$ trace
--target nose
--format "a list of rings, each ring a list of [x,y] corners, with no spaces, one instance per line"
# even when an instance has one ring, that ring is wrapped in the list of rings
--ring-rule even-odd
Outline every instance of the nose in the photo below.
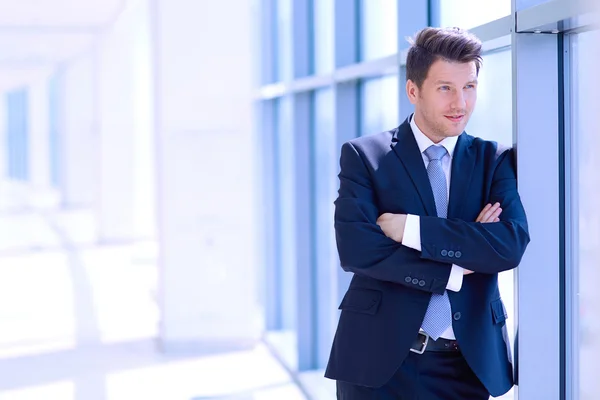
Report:
[[[457,90],[453,99],[452,106],[454,109],[463,110],[466,108],[466,102],[465,95],[462,90]]]

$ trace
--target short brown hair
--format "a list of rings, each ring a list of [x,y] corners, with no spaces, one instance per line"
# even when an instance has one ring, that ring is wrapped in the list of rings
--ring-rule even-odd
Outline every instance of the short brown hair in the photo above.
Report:
[[[462,63],[475,62],[477,72],[478,74],[482,63],[481,51],[482,47],[481,41],[474,35],[466,31],[459,28],[436,28],[428,27],[418,32],[413,39],[409,39],[411,46],[409,49],[406,62],[406,80],[412,80],[420,89],[427,76],[429,70],[432,64],[439,59]]]

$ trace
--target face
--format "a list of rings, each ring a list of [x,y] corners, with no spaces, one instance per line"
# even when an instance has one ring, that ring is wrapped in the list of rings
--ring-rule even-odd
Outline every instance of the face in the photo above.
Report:
[[[477,72],[475,62],[462,63],[445,61],[440,59],[435,61],[432,65],[420,89],[413,81],[407,81],[407,92],[409,99],[415,106],[415,122],[423,132],[435,143],[447,138],[460,135],[464,130],[475,106],[477,94]]]

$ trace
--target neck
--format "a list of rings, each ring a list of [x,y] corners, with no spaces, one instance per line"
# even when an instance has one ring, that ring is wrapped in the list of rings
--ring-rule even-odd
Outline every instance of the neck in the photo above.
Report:
[[[414,117],[415,123],[421,132],[427,137],[435,144],[439,143],[440,142],[444,139],[444,137],[435,135],[433,134],[424,120],[421,116],[421,114],[416,111],[415,110]]]

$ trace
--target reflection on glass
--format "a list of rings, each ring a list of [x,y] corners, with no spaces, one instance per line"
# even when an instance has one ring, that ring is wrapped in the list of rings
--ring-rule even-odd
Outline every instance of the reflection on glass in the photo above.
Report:
[[[333,89],[323,89],[315,92],[313,107],[312,152],[313,212],[313,222],[316,281],[317,303],[334,311],[338,306],[337,291],[338,257],[335,238],[334,223],[334,202],[337,196],[337,191],[339,184],[337,176],[339,159],[335,131],[334,120],[335,106]],[[338,319],[332,317],[332,312],[316,312],[319,340],[324,345],[318,346],[319,352],[318,356],[321,363],[326,364]]]
[[[512,147],[513,142],[512,125],[512,77],[511,50],[505,50],[500,52],[484,55],[483,62],[478,79],[478,98],[474,113],[466,129],[470,135],[497,142],[502,145]],[[512,343],[514,343],[515,326],[514,289],[514,274],[512,270],[499,273],[499,289],[508,314],[506,325]]]
[[[276,61],[277,65],[276,70],[276,81],[284,81],[293,79],[292,60],[292,0],[277,0],[277,34],[274,40],[276,43]]]
[[[6,130],[8,157],[8,176],[13,179],[25,181],[29,179],[29,142],[27,125],[28,117],[28,98],[29,94],[27,89],[16,89],[5,94],[6,114]]]
[[[512,76],[511,53],[510,49],[499,52],[483,55],[483,63],[478,76],[478,94],[477,103],[473,114],[466,129],[469,134],[488,140],[492,140],[507,146],[512,146],[513,142],[512,127]]]
[[[334,201],[337,197],[338,181],[337,175],[338,169],[338,161],[334,122],[334,103],[332,88],[315,91],[314,102],[314,121],[312,146],[313,158],[313,178],[315,194],[315,225],[317,256],[318,260],[328,260],[329,264],[333,265],[337,264],[337,255],[335,251],[335,239],[333,227],[333,221]]]
[[[397,30],[398,26],[397,17],[397,0],[360,0],[360,30],[361,34],[360,43],[360,60],[367,60],[374,59],[396,53],[398,45],[398,35]]]
[[[314,43],[313,47],[315,52],[314,57],[314,73],[318,75],[330,72],[334,69],[334,0],[313,0],[314,20]]]
[[[521,10],[529,8],[551,1],[552,0],[518,0],[517,3],[518,10]]]
[[[361,85],[361,118],[360,134],[364,135],[376,133],[395,128],[399,125],[400,119],[398,115],[399,109],[399,98],[398,75],[390,75],[379,78],[366,80]]]
[[[49,78],[48,89],[48,134],[50,158],[50,172],[51,182],[54,187],[59,187],[60,161],[59,132],[60,108],[59,110],[60,98],[60,88],[62,76],[56,73]]]
[[[279,258],[276,266],[279,270],[279,275],[281,291],[281,320],[284,329],[296,329],[296,276],[295,272],[296,260],[295,252],[296,248],[295,229],[295,167],[294,144],[293,133],[291,124],[293,111],[292,97],[283,97],[277,101],[276,118],[276,143],[277,199],[277,205],[279,213],[277,217],[278,223],[278,252]]]
[[[496,0],[492,1],[470,0],[440,0],[440,25],[443,27],[459,27],[465,29],[469,29],[492,21],[507,16],[511,14],[511,0]]]
[[[600,292],[597,287],[600,280],[600,208],[600,158],[598,143],[597,112],[600,99],[599,93],[600,81],[597,71],[597,63],[600,59],[600,51],[598,45],[600,38],[600,31],[591,31],[574,36],[572,40],[572,60],[571,64],[572,94],[572,131],[574,143],[572,147],[573,181],[573,203],[575,210],[573,217],[575,244],[575,299],[575,343],[580,347],[576,350],[578,359],[574,369],[578,370],[579,382],[574,382],[580,393],[576,398],[583,400],[597,399],[600,392],[600,381],[598,375],[600,348],[600,321],[597,316],[600,308]]]

